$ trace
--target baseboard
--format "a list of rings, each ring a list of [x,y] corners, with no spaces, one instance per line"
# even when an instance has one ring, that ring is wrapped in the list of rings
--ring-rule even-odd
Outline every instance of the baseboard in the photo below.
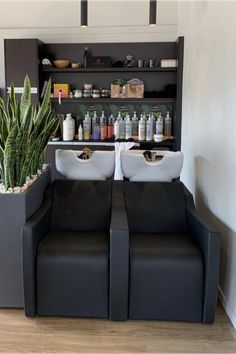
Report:
[[[227,314],[235,329],[236,329],[236,315],[227,301],[225,297],[223,292],[219,286],[219,298],[225,310],[225,311]]]

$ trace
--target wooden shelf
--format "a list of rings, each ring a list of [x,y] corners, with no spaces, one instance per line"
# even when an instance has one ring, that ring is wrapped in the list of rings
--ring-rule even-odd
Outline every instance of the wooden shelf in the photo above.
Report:
[[[61,102],[64,103],[123,103],[125,104],[131,102],[136,102],[140,103],[144,102],[164,103],[168,103],[168,102],[172,103],[175,102],[175,98],[126,98],[122,99],[118,98],[100,98],[94,99],[96,98],[62,98]],[[59,104],[58,98],[51,98],[51,102]]]
[[[49,66],[45,66],[41,68],[42,73],[43,72],[56,73],[77,73],[75,72],[82,73],[109,73],[117,72],[121,73],[136,72],[152,72],[150,73],[157,72],[176,72],[178,68],[163,68],[159,67],[151,68],[139,68],[135,67],[127,68],[121,67],[123,68],[56,68]]]
[[[91,139],[87,140],[83,140],[79,141],[80,140],[65,141],[61,140],[55,141],[51,141],[47,144],[52,145],[87,145],[85,144],[92,145],[94,144],[99,145],[105,145],[107,144],[114,145],[115,142],[133,142],[136,144],[140,144],[160,146],[171,146],[175,144],[175,140],[174,138],[172,139],[167,139],[160,142],[155,142],[154,140],[150,141],[145,141],[147,140],[142,141],[131,139],[127,140],[123,139],[113,140],[109,139],[105,140],[95,140]]]

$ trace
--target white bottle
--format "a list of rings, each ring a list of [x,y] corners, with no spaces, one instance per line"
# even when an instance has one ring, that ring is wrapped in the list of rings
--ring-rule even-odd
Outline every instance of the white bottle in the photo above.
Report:
[[[136,112],[134,112],[132,119],[132,138],[136,140],[138,139],[138,118],[136,114]]]
[[[138,140],[143,141],[145,140],[145,121],[143,117],[143,116],[142,114],[139,122],[138,131]]]
[[[91,135],[92,134],[93,135],[94,130],[94,126],[96,123],[97,118],[97,114],[95,110],[92,118]]]
[[[156,122],[156,133],[157,135],[161,135],[162,137],[163,133],[163,119],[161,114],[160,114]]]
[[[167,112],[167,116],[165,117],[164,124],[164,135],[167,137],[171,137],[172,133],[172,119],[169,114],[169,112]]]
[[[149,118],[146,123],[146,140],[149,141],[153,140],[153,122],[150,114],[149,117]]]
[[[126,116],[125,125],[125,138],[126,140],[131,139],[132,135],[132,123],[130,119],[129,115]]]
[[[69,114],[66,114],[66,118],[63,122],[63,141],[72,141],[74,139],[75,133],[75,120],[72,118],[71,113],[67,113]]]
[[[83,140],[83,129],[81,124],[79,125],[78,134],[78,140],[81,140],[79,141]]]
[[[114,132],[115,140],[119,139],[120,138],[119,127],[120,129],[120,124],[118,120],[116,120],[114,124]]]

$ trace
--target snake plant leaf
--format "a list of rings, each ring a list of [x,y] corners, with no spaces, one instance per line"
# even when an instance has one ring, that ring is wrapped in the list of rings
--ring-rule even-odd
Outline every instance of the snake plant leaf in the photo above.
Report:
[[[51,93],[51,79],[49,79],[45,92],[44,96],[43,101],[38,111],[35,122],[39,125],[45,117],[46,114],[47,116],[48,110],[51,110],[51,101],[50,97]]]
[[[24,86],[23,93],[21,97],[20,110],[20,118],[21,124],[25,125],[25,121],[26,119],[31,106],[31,86],[30,81],[28,75],[26,75],[24,81]]]
[[[18,128],[16,124],[12,129],[7,139],[4,151],[4,185],[7,190],[10,187],[14,188],[15,184],[15,165],[16,145],[16,137],[18,132]]]

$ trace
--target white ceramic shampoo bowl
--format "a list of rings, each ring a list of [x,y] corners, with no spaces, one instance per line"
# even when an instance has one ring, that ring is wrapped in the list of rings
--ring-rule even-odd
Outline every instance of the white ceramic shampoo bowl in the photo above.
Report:
[[[143,155],[144,150],[131,150],[127,151],[121,151],[121,166],[123,175],[131,181],[162,181],[171,182],[175,178],[179,177],[183,164],[183,154],[180,152],[175,152],[160,150],[152,150],[152,152],[161,157],[159,160],[151,162],[146,161]]]
[[[114,173],[115,159],[115,151],[94,151],[91,158],[87,160],[83,160],[76,157],[84,151],[64,150],[58,149],[55,154],[56,154],[55,158],[56,166],[57,171],[66,178],[72,180],[104,180],[109,177]]]

